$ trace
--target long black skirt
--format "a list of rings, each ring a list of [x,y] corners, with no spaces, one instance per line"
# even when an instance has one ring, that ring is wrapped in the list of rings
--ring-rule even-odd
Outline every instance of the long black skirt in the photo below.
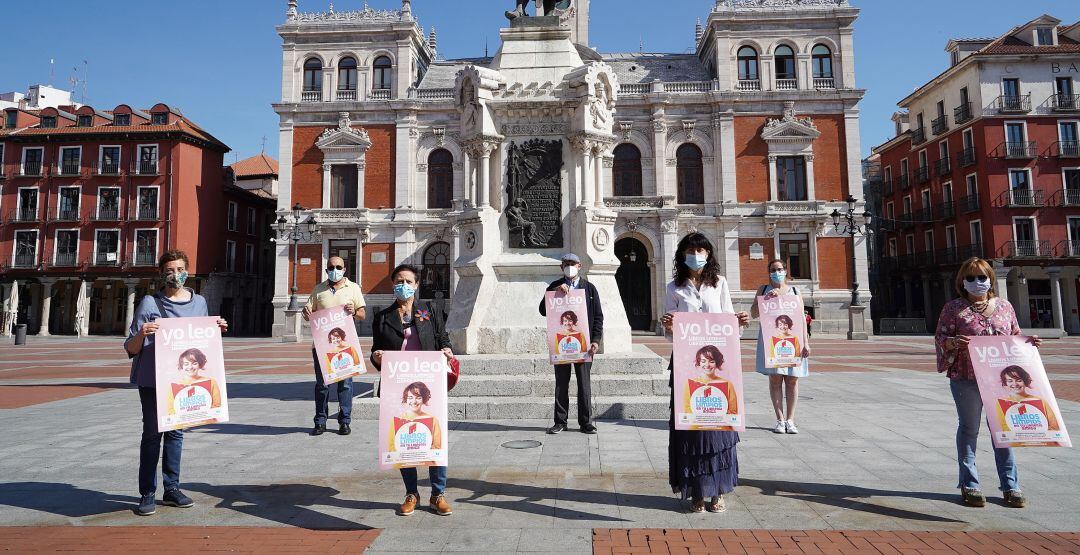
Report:
[[[689,498],[700,499],[707,499],[731,492],[737,487],[738,475],[737,444],[740,440],[738,432],[729,431],[683,431],[675,429],[673,371],[668,380],[672,390],[669,399],[669,482],[674,493],[679,493],[684,501]],[[669,373],[674,367],[669,363]]]

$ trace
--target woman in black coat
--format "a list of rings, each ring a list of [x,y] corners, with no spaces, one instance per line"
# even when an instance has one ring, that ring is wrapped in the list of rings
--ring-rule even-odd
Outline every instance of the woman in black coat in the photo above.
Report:
[[[411,265],[399,265],[392,273],[391,278],[394,285],[395,303],[376,314],[373,320],[373,340],[371,360],[376,369],[381,369],[383,351],[441,351],[451,360],[453,354],[441,312],[434,309],[430,303],[417,302],[417,292],[419,271]],[[452,511],[444,496],[447,477],[447,466],[429,466],[429,477],[432,489],[429,506],[436,513],[442,516],[450,515]],[[418,479],[416,467],[400,469],[407,495],[397,512],[401,516],[411,516],[419,502]]]

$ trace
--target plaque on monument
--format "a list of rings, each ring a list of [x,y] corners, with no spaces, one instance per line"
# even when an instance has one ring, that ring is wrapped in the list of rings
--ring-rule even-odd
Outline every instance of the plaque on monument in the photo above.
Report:
[[[521,143],[511,142],[508,149],[507,178],[507,205],[505,211],[509,232],[509,248],[559,248],[563,246],[561,211],[561,197],[562,141],[556,140],[533,139]]]

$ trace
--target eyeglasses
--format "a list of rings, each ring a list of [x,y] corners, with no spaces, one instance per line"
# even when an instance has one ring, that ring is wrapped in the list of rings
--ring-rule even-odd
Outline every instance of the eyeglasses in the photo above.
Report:
[[[327,271],[334,270],[345,270],[345,268],[346,267],[338,265],[340,266],[329,266],[327,269]]]
[[[972,283],[977,280],[980,282],[984,282],[988,281],[989,277],[985,275],[980,275],[976,276],[965,276],[965,280]]]

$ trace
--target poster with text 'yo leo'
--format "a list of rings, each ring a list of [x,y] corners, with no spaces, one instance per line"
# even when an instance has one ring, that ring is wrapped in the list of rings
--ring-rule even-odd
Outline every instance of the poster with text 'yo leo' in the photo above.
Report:
[[[420,466],[446,466],[448,462],[447,407],[447,374],[449,370],[446,357],[442,352],[404,351],[384,351],[381,362],[379,436],[379,463],[382,470]]]
[[[158,428],[159,433],[202,425],[229,421],[228,404],[221,335],[217,317],[189,317],[185,318],[158,318],[159,327],[155,335],[155,358]]]
[[[757,296],[757,303],[761,329],[765,350],[765,367],[770,368],[798,367],[803,361],[803,350],[806,345],[806,327],[803,300],[800,295],[779,295],[777,296]]]
[[[355,330],[353,315],[348,314],[343,306],[337,306],[312,313],[309,317],[314,347],[319,358],[324,384],[332,384],[365,373],[367,369],[362,354],[359,340]]]
[[[1061,413],[1047,377],[1037,348],[1025,336],[979,336],[969,338],[968,351],[977,380],[994,447],[1053,446],[1072,447]]]
[[[708,430],[745,431],[745,415],[740,348],[740,326],[736,314],[688,313],[674,313],[672,332],[673,338],[673,362],[675,402],[675,426],[677,430]]]
[[[548,342],[551,363],[556,365],[589,362],[593,359],[589,353],[590,345],[589,317],[586,307],[587,298],[584,290],[577,289],[564,293],[557,291],[550,291],[545,294]]]

